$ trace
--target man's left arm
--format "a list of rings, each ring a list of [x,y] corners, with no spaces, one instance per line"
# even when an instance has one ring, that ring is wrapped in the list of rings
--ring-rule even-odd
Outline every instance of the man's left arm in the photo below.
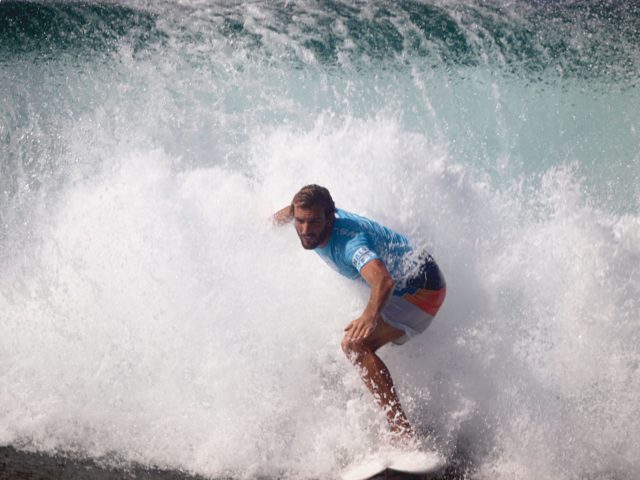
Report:
[[[345,329],[354,340],[367,339],[373,332],[377,324],[377,321],[381,312],[392,293],[394,288],[394,282],[385,265],[381,260],[376,258],[366,263],[360,270],[361,275],[371,287],[370,298],[368,303],[365,309],[359,318],[351,322]]]

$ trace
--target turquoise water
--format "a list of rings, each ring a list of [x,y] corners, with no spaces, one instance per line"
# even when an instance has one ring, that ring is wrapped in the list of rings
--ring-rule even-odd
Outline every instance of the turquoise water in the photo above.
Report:
[[[328,478],[351,459],[377,446],[384,422],[339,350],[341,328],[366,304],[367,291],[338,277],[297,245],[293,232],[273,230],[266,219],[307,182],[329,187],[338,205],[379,220],[428,244],[445,272],[450,291],[444,309],[426,334],[405,347],[384,351],[411,419],[422,432],[430,431],[450,460],[467,462],[470,478],[636,478],[639,471],[637,400],[639,392],[640,205],[640,12],[636,4],[608,2],[183,2],[5,2],[0,3],[0,267],[0,363],[0,444],[22,448],[136,462],[212,476]]]

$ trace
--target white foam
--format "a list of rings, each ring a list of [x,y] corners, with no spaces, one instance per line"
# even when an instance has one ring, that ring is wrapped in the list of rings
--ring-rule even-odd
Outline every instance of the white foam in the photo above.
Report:
[[[603,471],[636,468],[636,446],[622,441],[639,433],[633,400],[639,388],[637,338],[634,326],[640,282],[636,271],[638,218],[611,216],[585,205],[570,169],[549,170],[536,199],[496,193],[486,180],[450,160],[445,151],[419,135],[403,133],[392,119],[320,121],[308,134],[281,127],[254,140],[255,180],[223,168],[205,168],[175,173],[162,151],[134,152],[117,162],[121,167],[68,190],[42,225],[40,247],[14,263],[14,275],[2,279],[3,343],[3,443],[25,444],[42,449],[75,449],[96,457],[116,452],[121,458],[214,475],[330,475],[348,455],[374,445],[384,422],[340,351],[341,328],[365,305],[366,289],[336,276],[310,252],[302,251],[291,229],[273,229],[267,216],[287,202],[297,186],[314,179],[331,187],[340,206],[366,213],[429,242],[447,276],[449,292],[444,309],[427,333],[405,347],[384,351],[413,422],[439,435],[446,451],[465,439],[485,474],[505,478],[517,471],[524,477],[542,468],[555,475],[583,471],[596,455]],[[418,175],[407,171],[414,165],[421,165]]]

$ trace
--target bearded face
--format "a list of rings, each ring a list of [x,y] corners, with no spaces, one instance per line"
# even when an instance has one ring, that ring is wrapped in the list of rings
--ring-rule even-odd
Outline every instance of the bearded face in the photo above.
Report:
[[[333,220],[326,218],[324,210],[321,206],[301,207],[294,205],[294,226],[304,249],[314,249],[325,244],[329,238],[333,224]]]

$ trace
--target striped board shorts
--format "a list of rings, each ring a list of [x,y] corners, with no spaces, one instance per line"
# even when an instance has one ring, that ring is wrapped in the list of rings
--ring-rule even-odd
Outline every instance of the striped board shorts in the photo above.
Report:
[[[406,281],[404,288],[394,293],[385,306],[381,313],[384,321],[388,324],[405,332],[403,336],[392,342],[399,345],[405,343],[413,337],[421,333],[428,327],[443,303],[446,295],[446,284],[443,276],[433,257],[427,255],[418,272]]]

